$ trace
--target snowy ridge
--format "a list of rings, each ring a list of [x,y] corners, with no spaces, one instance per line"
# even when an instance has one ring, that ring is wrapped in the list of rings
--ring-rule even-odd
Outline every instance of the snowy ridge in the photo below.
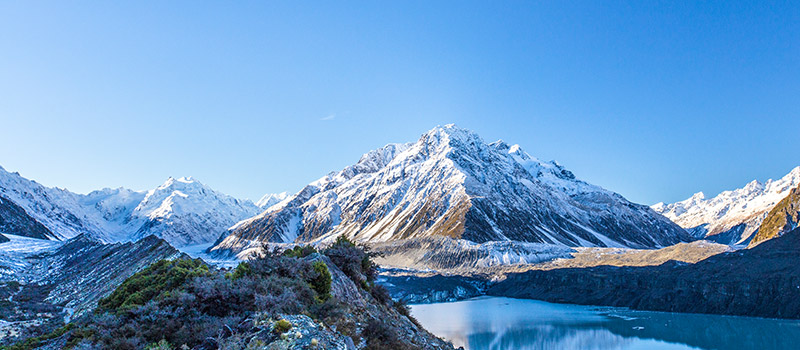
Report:
[[[707,238],[729,244],[746,244],[756,231],[767,214],[778,202],[788,195],[791,189],[800,185],[800,166],[797,166],[782,178],[777,180],[770,179],[763,183],[754,180],[742,188],[723,192],[712,198],[708,198],[700,191],[686,200],[670,204],[656,203],[652,208],[681,226],[696,234],[698,238]]]
[[[354,165],[328,175],[308,185],[301,191],[257,216],[238,223],[213,249],[236,253],[266,242],[323,242],[343,234],[360,241],[379,242],[438,235],[464,239],[479,243],[491,241],[516,241],[576,246],[654,247],[672,244],[690,239],[685,231],[646,206],[630,203],[620,195],[576,179],[573,174],[554,162],[547,163],[536,160],[516,146],[509,146],[501,141],[487,145],[476,133],[450,125],[433,128],[414,143],[389,145],[366,154]]]
[[[0,194],[25,210],[25,212],[49,229],[55,235],[50,239],[63,240],[74,237],[82,233],[86,233],[103,241],[111,241],[109,233],[113,230],[99,212],[85,206],[81,202],[81,196],[63,189],[46,187],[34,181],[28,180],[16,173],[9,173],[0,166]],[[17,234],[13,232],[6,232],[12,234]]]
[[[266,209],[270,207],[283,201],[289,197],[289,192],[280,192],[282,193],[272,194],[273,193],[266,194],[257,201],[255,205],[262,209]]]
[[[216,191],[191,178],[170,178],[157,188],[146,192],[122,188],[97,190],[85,195],[78,194],[62,189],[46,187],[24,178],[17,173],[9,173],[0,167],[0,194],[25,210],[25,212],[49,229],[54,235],[51,239],[64,240],[83,234],[106,243],[133,241],[152,234],[163,238],[173,245],[178,247],[194,244],[214,242],[220,234],[240,220],[254,216],[263,210],[249,200],[240,200]],[[272,195],[277,199],[281,195]]]
[[[250,201],[237,199],[213,190],[207,186],[189,177],[175,178],[170,177],[165,183],[155,189],[148,191],[144,198],[135,208],[131,214],[131,221],[141,220],[145,221],[132,238],[136,240],[148,235],[153,234],[166,240],[175,246],[181,247],[187,245],[212,242],[229,227],[242,219],[256,214],[262,210]]]

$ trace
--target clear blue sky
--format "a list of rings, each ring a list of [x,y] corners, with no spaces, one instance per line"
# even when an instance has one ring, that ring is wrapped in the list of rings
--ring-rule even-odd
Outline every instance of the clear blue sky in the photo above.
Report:
[[[713,194],[759,179],[782,176],[800,163],[800,7],[797,2],[515,1],[371,1],[347,3],[150,1],[5,1],[0,3],[0,165],[44,184],[84,192],[103,187],[153,188],[170,176],[193,176],[214,188],[244,198],[256,199],[265,192],[295,191],[312,180],[357,161],[361,154],[387,143],[413,141],[435,125],[453,123],[477,131],[487,141],[501,139],[518,144],[540,159],[556,159],[579,176],[642,203],[682,200],[698,190]]]

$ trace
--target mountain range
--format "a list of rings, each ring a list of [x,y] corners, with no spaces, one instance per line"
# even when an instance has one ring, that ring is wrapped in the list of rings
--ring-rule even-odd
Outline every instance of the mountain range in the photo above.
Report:
[[[240,200],[216,191],[192,178],[170,178],[157,188],[147,191],[135,191],[123,188],[104,189],[85,194],[77,194],[64,189],[47,187],[0,168],[0,232],[43,239],[65,240],[83,234],[104,242],[115,242],[134,241],[149,235],[160,236],[176,247],[212,242],[218,238],[219,234],[237,222],[257,214],[264,209],[248,200]],[[275,204],[273,199],[261,199],[264,204]]]
[[[709,200],[700,192],[681,202],[648,206],[632,203],[620,195],[584,181],[555,161],[540,161],[518,146],[499,141],[488,143],[474,132],[447,124],[424,133],[416,142],[391,144],[364,154],[355,164],[314,181],[295,193],[267,194],[255,203],[225,195],[189,177],[168,179],[160,187],[147,191],[108,188],[81,195],[64,189],[47,187],[0,168],[0,232],[42,239],[64,240],[83,234],[106,243],[133,241],[153,234],[178,247],[215,243],[210,251],[224,255],[239,254],[272,243],[322,243],[342,235],[361,241],[374,243],[443,237],[479,244],[504,241],[574,247],[657,248],[699,239],[746,247],[757,234],[763,220],[800,182],[800,166],[780,179],[749,183],[743,188],[724,192]],[[797,222],[790,212],[776,223],[791,229]],[[769,238],[781,234],[777,228],[762,236]]]
[[[768,213],[783,199],[788,196],[792,189],[800,186],[800,167],[796,167],[783,177],[777,180],[770,179],[763,183],[755,180],[738,189],[725,191],[712,198],[708,198],[700,191],[686,200],[669,204],[659,203],[652,206],[655,211],[665,216],[687,230],[697,239],[704,239],[726,244],[746,246],[752,240]]]

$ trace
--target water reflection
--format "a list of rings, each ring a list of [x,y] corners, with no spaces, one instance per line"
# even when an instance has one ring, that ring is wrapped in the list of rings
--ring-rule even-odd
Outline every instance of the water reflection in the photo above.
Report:
[[[541,349],[766,349],[797,349],[800,342],[800,322],[724,316],[680,314],[634,311],[622,309],[555,304],[537,301],[502,298],[479,298],[461,302],[419,305],[412,306],[413,315],[430,331],[470,350]]]

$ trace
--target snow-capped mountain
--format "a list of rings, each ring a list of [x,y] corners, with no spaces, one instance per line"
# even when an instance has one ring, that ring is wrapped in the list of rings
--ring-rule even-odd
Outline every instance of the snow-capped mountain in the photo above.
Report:
[[[255,203],[259,208],[266,209],[272,206],[281,202],[289,197],[289,192],[282,192],[280,193],[274,193],[276,194],[270,193],[266,194],[260,199]]]
[[[46,187],[34,181],[28,180],[16,173],[9,173],[0,166],[0,195],[6,200],[11,202],[51,232],[44,234],[47,238],[61,240],[68,239],[83,233],[104,241],[111,241],[110,234],[113,230],[97,211],[85,206],[81,202],[82,196],[63,189]],[[11,234],[30,236],[25,232],[5,232]]]
[[[509,240],[575,246],[659,247],[691,239],[687,232],[646,206],[632,203],[617,194],[579,180],[570,172],[554,162],[541,162],[527,154],[516,145],[510,146],[500,141],[488,145],[476,133],[449,124],[427,132],[415,143],[389,145],[365,154],[356,164],[326,176],[308,185],[299,192],[257,216],[238,223],[212,250],[239,252],[266,242],[297,242],[322,241],[342,234],[364,241],[384,241],[440,235],[480,242]]]
[[[63,189],[46,187],[0,168],[0,227],[16,227],[18,232],[4,232],[19,235],[60,240],[68,239],[83,233],[104,242],[116,242],[137,240],[151,234],[163,238],[176,247],[213,242],[223,231],[239,221],[257,214],[263,210],[248,200],[240,200],[216,191],[191,178],[169,178],[164,184],[150,191],[135,191],[123,188],[98,190],[85,195],[73,193]]]
[[[775,205],[788,195],[791,189],[800,185],[800,167],[796,167],[792,171],[782,178],[777,180],[770,179],[763,183],[756,180],[752,181],[742,188],[730,191],[725,191],[712,198],[707,198],[701,191],[686,200],[670,204],[659,203],[652,206],[654,210],[669,218],[679,225],[685,228],[698,238],[703,238],[726,244],[747,244],[757,230],[768,213]]]
[[[132,238],[137,239],[152,234],[165,239],[173,245],[179,247],[187,245],[213,242],[221,233],[240,220],[256,215],[262,210],[249,200],[240,200],[213,190],[194,179],[193,178],[170,178],[158,188],[148,191],[144,198],[133,210],[130,216],[132,221],[139,220],[144,221]]]

